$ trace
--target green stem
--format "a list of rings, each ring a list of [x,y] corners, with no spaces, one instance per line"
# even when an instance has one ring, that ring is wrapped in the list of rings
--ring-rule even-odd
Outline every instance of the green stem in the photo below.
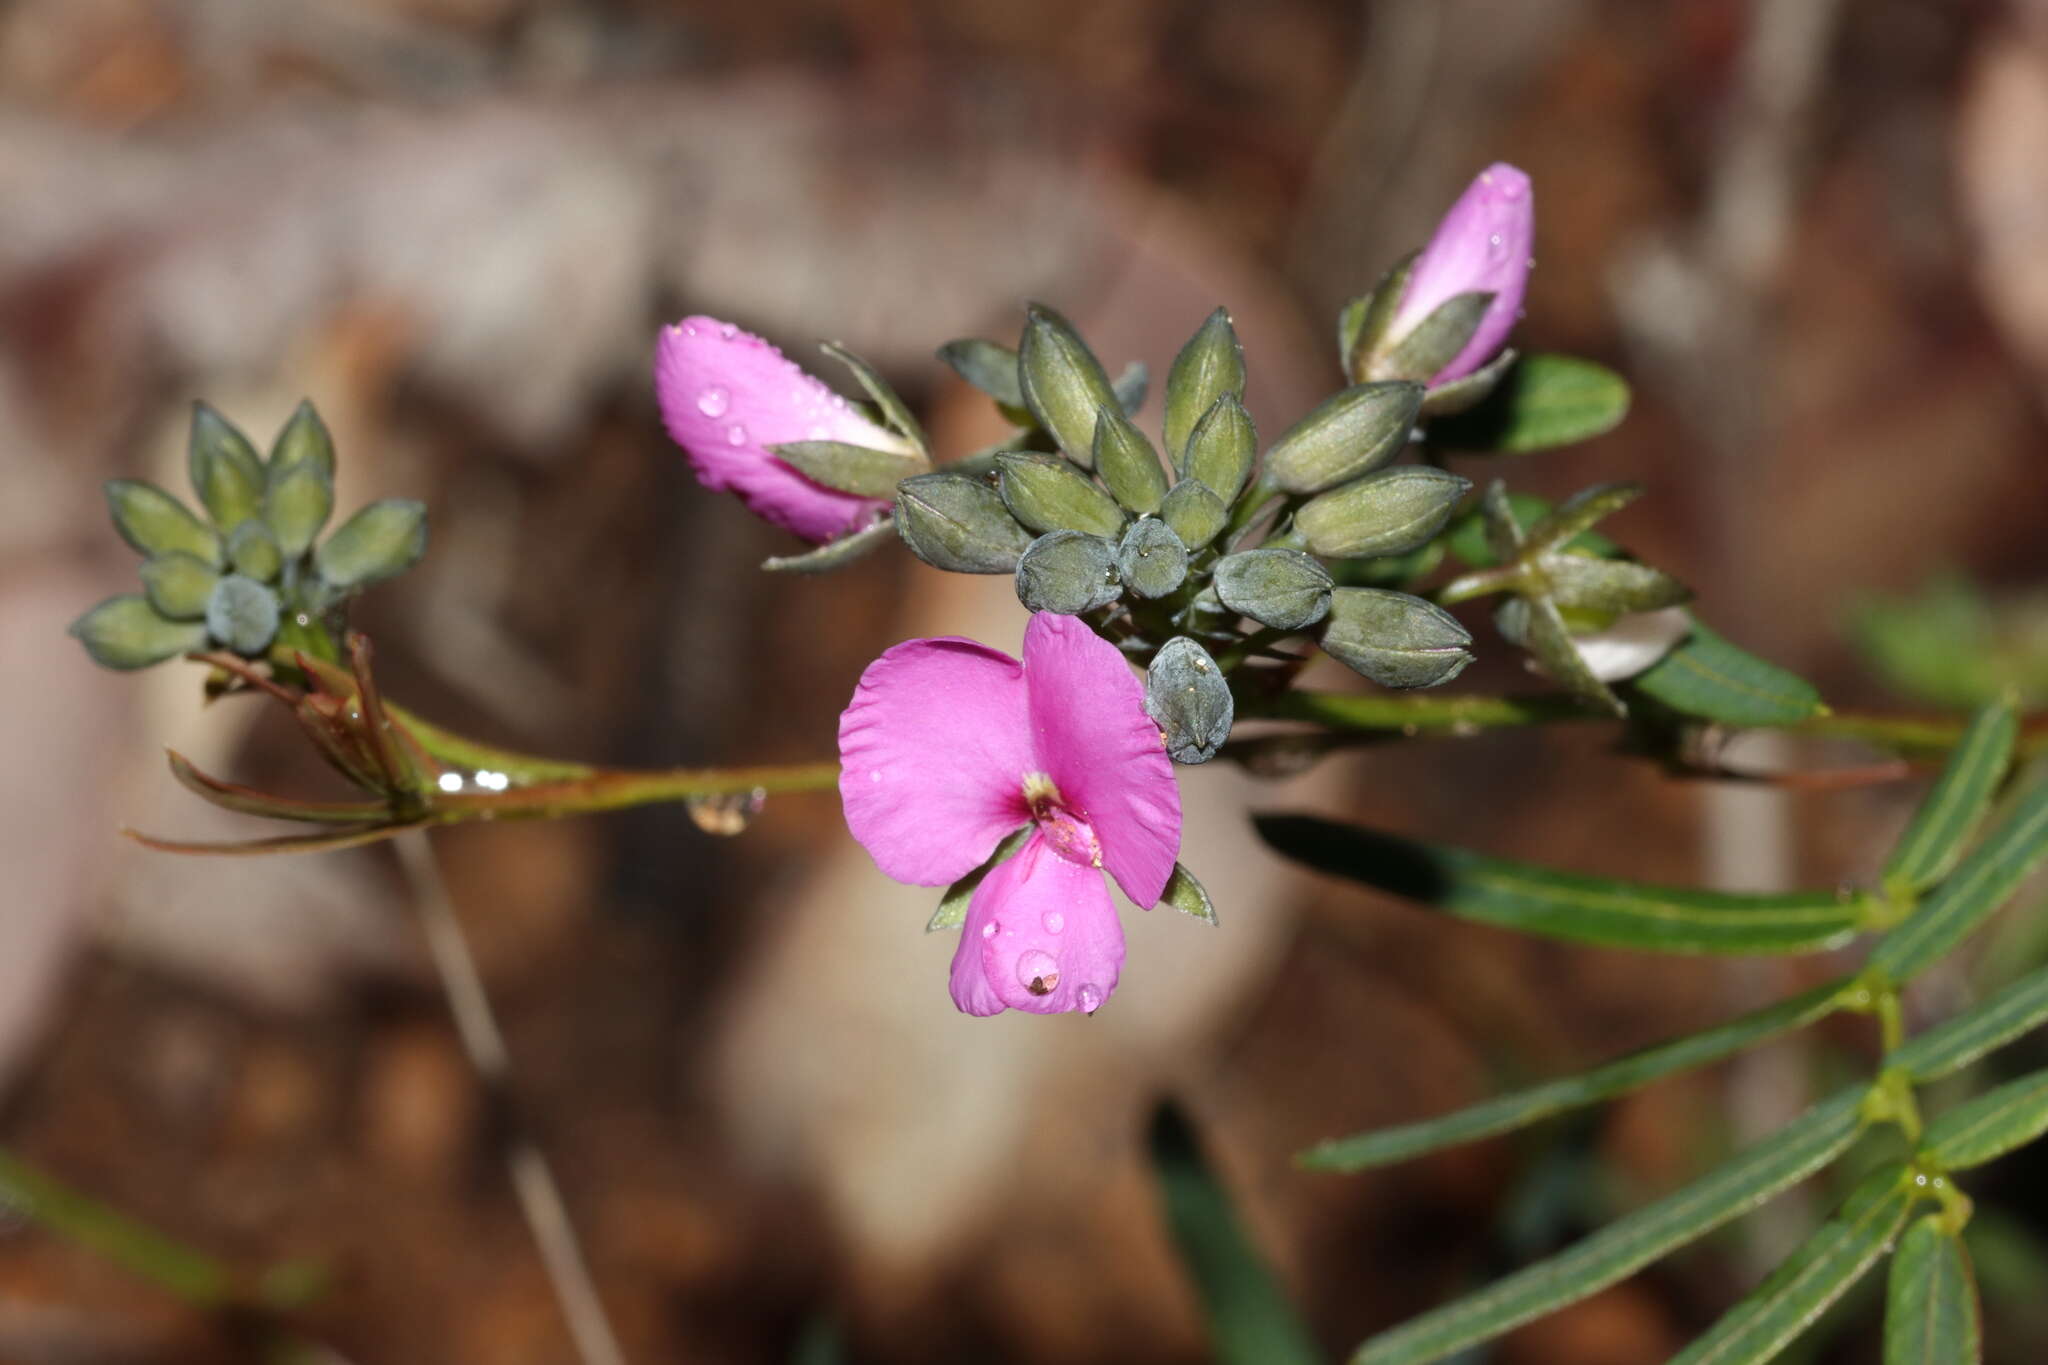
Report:
[[[235,1275],[225,1264],[187,1247],[77,1192],[8,1151],[0,1150],[0,1208],[12,1207],[56,1235],[81,1246],[154,1283],[185,1302],[207,1309],[222,1308],[234,1300]]]
[[[831,760],[812,763],[719,769],[693,768],[642,771],[592,770],[583,778],[510,787],[503,791],[465,791],[435,794],[430,800],[428,820],[440,824],[482,818],[549,819],[646,805],[758,793],[764,795],[827,790],[837,785],[839,765]]]

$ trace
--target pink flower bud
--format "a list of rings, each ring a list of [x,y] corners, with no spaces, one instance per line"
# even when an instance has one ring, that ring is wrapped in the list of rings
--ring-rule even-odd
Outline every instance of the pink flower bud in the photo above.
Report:
[[[1533,199],[1529,178],[1521,170],[1505,163],[1496,163],[1480,173],[1444,216],[1428,244],[1415,260],[1389,333],[1396,341],[1453,296],[1474,291],[1490,292],[1494,296],[1474,334],[1455,358],[1429,380],[1433,387],[1467,376],[1491,359],[1500,349],[1519,316],[1532,263]]]
[[[902,438],[867,420],[843,398],[760,338],[709,317],[693,316],[661,331],[655,357],[656,394],[668,432],[684,450],[701,483],[710,488],[735,491],[756,515],[809,541],[823,543],[862,527],[891,506],[888,500],[845,494],[812,481],[772,453],[773,445],[822,439],[905,453],[911,448]]]

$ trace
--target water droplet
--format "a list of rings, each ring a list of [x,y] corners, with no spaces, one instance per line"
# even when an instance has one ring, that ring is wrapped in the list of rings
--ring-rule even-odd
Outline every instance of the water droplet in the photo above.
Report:
[[[832,407],[836,410],[845,410],[848,406],[848,400],[842,395],[834,394],[832,400]]]
[[[696,401],[698,409],[704,416],[715,419],[721,417],[728,411],[730,404],[730,393],[724,386],[713,385],[704,389],[698,396]]]
[[[730,340],[734,338],[738,331],[736,324],[728,323],[723,324],[720,330],[720,334],[723,339]]]
[[[1057,986],[1059,978],[1058,963],[1051,955],[1041,950],[1033,949],[1021,954],[1016,965],[1017,980],[1034,996],[1043,996],[1051,993]]]
[[[452,772],[444,772],[437,778],[437,785],[441,791],[450,793],[459,792],[463,786],[463,780],[460,775]]]
[[[985,924],[982,934],[985,939],[992,938],[999,932],[1000,926],[999,922],[992,920]]]
[[[1488,255],[1491,260],[1498,261],[1503,259],[1506,255],[1506,245],[1503,236],[1497,233],[1489,236],[1488,241]]]
[[[883,777],[882,773],[878,768],[870,772],[871,782],[878,783],[882,781]]]
[[[1064,925],[1064,915],[1055,909],[1046,913],[1043,918],[1043,925],[1047,933],[1057,934],[1063,931]]]
[[[722,836],[735,836],[743,832],[765,805],[766,792],[759,787],[750,791],[692,798],[685,803],[694,824],[706,833]]]
[[[747,432],[743,425],[735,424],[728,429],[727,435],[728,443],[736,447],[747,444]]]
[[[1091,1015],[1100,1007],[1103,998],[1100,990],[1092,984],[1083,984],[1077,991],[1078,1002],[1083,1012]]]
[[[685,325],[682,330],[686,336],[697,336],[698,330],[694,323],[690,323]]]

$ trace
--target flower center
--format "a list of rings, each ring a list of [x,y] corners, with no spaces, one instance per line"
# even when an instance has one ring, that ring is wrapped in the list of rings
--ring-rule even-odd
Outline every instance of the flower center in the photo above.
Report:
[[[1032,818],[1041,833],[1059,855],[1074,863],[1098,868],[1102,865],[1100,847],[1092,828],[1083,817],[1067,808],[1055,783],[1045,773],[1029,773],[1023,780],[1023,792]]]

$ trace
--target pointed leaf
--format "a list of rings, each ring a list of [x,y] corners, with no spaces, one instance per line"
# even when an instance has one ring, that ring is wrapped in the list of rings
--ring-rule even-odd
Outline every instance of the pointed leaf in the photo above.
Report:
[[[1306,816],[1261,815],[1254,818],[1260,835],[1281,853],[1320,870],[1429,905],[1451,915],[1522,932],[1611,947],[1658,952],[1755,954],[1818,951],[1845,942],[1855,932],[1862,906],[1833,892],[1737,893],[1643,884],[1565,872]]]
[[[426,827],[431,821],[413,820],[407,822],[338,826],[318,834],[280,836],[243,841],[181,841],[162,839],[126,827],[120,831],[126,837],[156,851],[182,854],[245,857],[332,851],[359,847],[393,838],[412,830]]]
[[[812,480],[831,489],[859,496],[885,498],[893,496],[896,485],[906,478],[929,471],[929,464],[921,457],[828,440],[811,440],[778,444],[769,448],[775,455]]]
[[[975,890],[990,871],[1016,854],[1035,830],[1035,825],[1026,825],[1004,839],[986,862],[948,887],[925,927],[926,933],[959,929],[963,924]]]
[[[949,342],[939,348],[937,356],[967,382],[1007,408],[1022,410],[1026,405],[1019,384],[1017,353],[1010,348],[981,338],[964,338]]]
[[[844,566],[870,553],[888,540],[895,528],[893,520],[883,519],[805,553],[768,558],[761,566],[764,571],[811,574],[827,572]]]
[[[1544,597],[1519,598],[1525,612],[1526,646],[1549,674],[1581,700],[1617,716],[1626,715],[1626,707],[1593,671],[1579,651],[1556,605]]]
[[[1503,1133],[1560,1113],[1629,1092],[1661,1078],[1717,1061],[1781,1034],[1805,1028],[1841,1008],[1847,979],[1835,981],[1701,1032],[1647,1048],[1587,1072],[1503,1095],[1434,1119],[1323,1142],[1301,1154],[1297,1161],[1306,1168],[1349,1172],[1404,1160],[1430,1151]]]
[[[1939,1215],[1928,1215],[1915,1222],[1899,1241],[1890,1272],[1884,1327],[1884,1365],[1975,1365],[1981,1358],[1981,1315],[1973,1272],[1961,1238],[1945,1229]]]
[[[1433,422],[1428,433],[1433,444],[1467,451],[1506,454],[1522,454],[1591,439],[1616,427],[1626,415],[1631,401],[1628,385],[1618,374],[1591,361],[1554,354],[1534,353],[1525,356],[1505,374],[1489,397],[1465,413]]]
[[[1229,1196],[1211,1168],[1188,1121],[1172,1106],[1162,1106],[1151,1127],[1151,1156],[1167,1226],[1182,1265],[1192,1282],[1206,1322],[1210,1358],[1222,1365],[1318,1365],[1322,1356],[1300,1317],[1289,1304],[1276,1278],[1243,1226]]]
[[[1671,1361],[1669,1365],[1758,1365],[1775,1357],[1883,1257],[1918,1197],[1903,1162],[1880,1167],[1859,1183],[1842,1207],[1747,1297]]]
[[[1530,550],[1541,553],[1558,549],[1602,520],[1618,512],[1642,496],[1645,490],[1643,485],[1636,483],[1610,483],[1588,486],[1559,503],[1528,529],[1526,540]]]
[[[1732,726],[1769,726],[1793,724],[1826,711],[1817,689],[1797,675],[1746,652],[1695,620],[1691,635],[1654,665],[1631,680],[1629,686],[1684,714]]]
[[[214,805],[235,812],[271,818],[310,823],[360,825],[382,821],[389,815],[389,808],[382,802],[317,802],[278,797],[247,786],[226,782],[205,773],[175,750],[166,752],[171,772],[180,783]]]
[[[1181,864],[1177,863],[1162,895],[1160,904],[1169,905],[1183,913],[1214,926],[1219,922],[1212,899],[1198,879]]]
[[[1703,1178],[1610,1224],[1556,1256],[1527,1267],[1476,1292],[1366,1341],[1352,1357],[1352,1365],[1414,1365],[1439,1359],[1592,1294],[1679,1247],[1691,1243],[1823,1168],[1849,1147],[1862,1128],[1859,1110],[1867,1089],[1859,1084],[1837,1094]]]
[[[858,356],[835,342],[820,343],[822,350],[846,366],[875,403],[886,423],[907,439],[922,457],[928,450],[923,430],[902,400],[874,369]]]
[[[2031,1142],[2048,1130],[2048,1071],[2037,1071],[1979,1095],[1946,1113],[1929,1125],[1921,1140],[1921,1150],[1944,1170],[1959,1170],[1983,1164]]]
[[[1978,1005],[1909,1040],[1888,1058],[1889,1064],[1903,1069],[1921,1084],[1946,1076],[2048,1022],[2048,967],[2041,967],[2018,979]]]
[[[1420,252],[1418,248],[1399,259],[1386,271],[1370,293],[1353,299],[1342,310],[1339,320],[1339,357],[1346,376],[1353,381],[1364,379],[1363,364],[1384,338],[1399,307],[1414,263]]]
[[[1425,383],[1457,357],[1471,341],[1495,296],[1490,291],[1470,291],[1452,296],[1407,332],[1394,346],[1375,356],[1370,364],[1368,377],[1376,379],[1409,379]]]
[[[1126,416],[1135,415],[1143,406],[1149,390],[1149,369],[1142,361],[1131,361],[1113,382],[1112,390],[1121,409]]]
[[[1885,937],[1871,956],[1870,965],[1901,985],[1948,953],[2009,897],[2048,851],[2048,777],[2042,777],[2021,793],[2001,820],[1925,901],[1913,916]]]
[[[1943,771],[1895,847],[1884,871],[1883,885],[1893,893],[1918,894],[1951,872],[1984,816],[2010,761],[2017,732],[2017,716],[2010,700],[2000,700],[1979,709],[1950,754]]]

